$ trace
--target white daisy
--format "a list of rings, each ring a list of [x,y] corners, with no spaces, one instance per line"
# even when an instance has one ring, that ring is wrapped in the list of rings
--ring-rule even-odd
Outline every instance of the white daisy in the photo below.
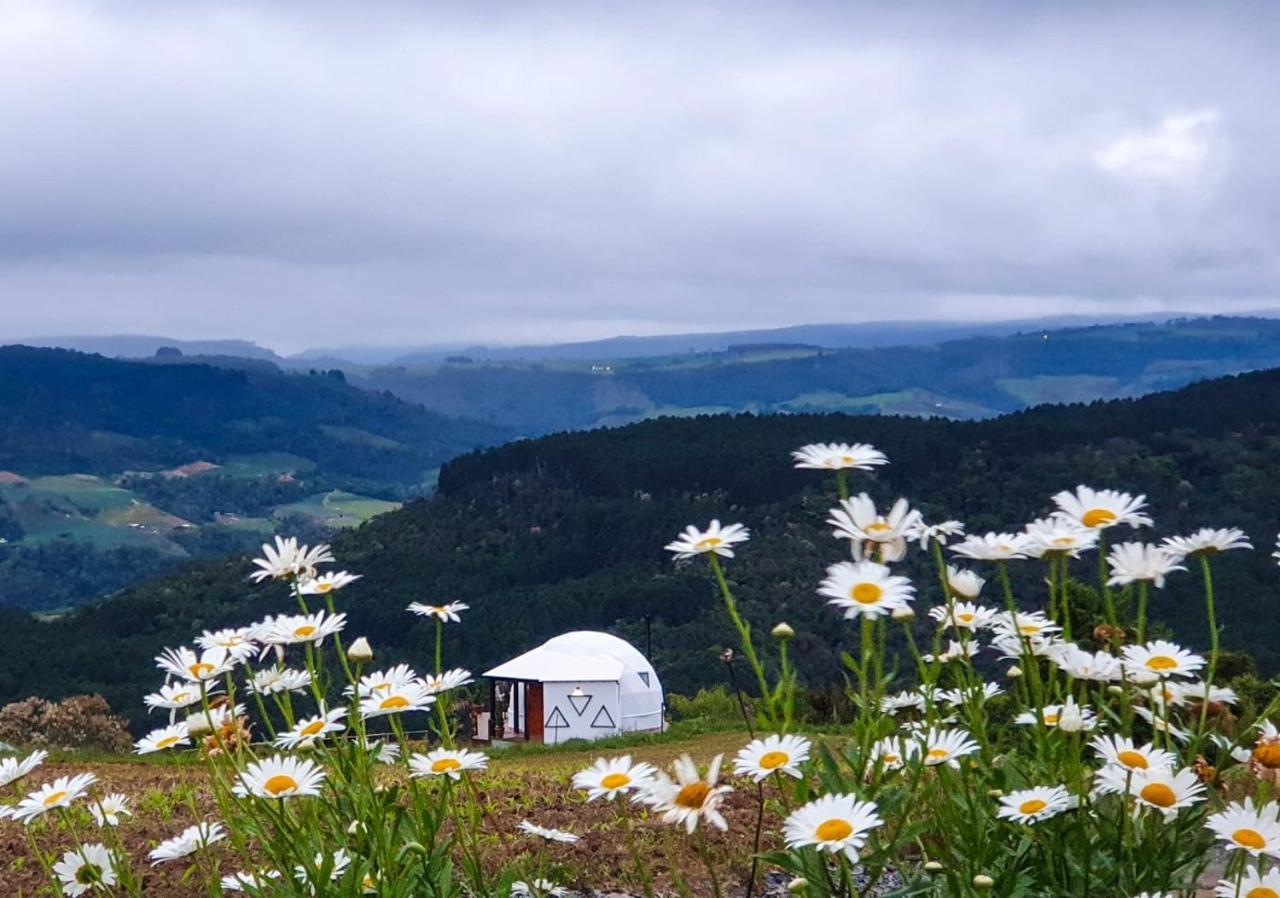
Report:
[[[438,748],[426,754],[410,755],[409,766],[412,776],[418,777],[429,776],[444,776],[454,780],[459,780],[463,771],[482,770],[487,767],[488,757],[482,753],[461,749],[457,750]]]
[[[1215,895],[1219,898],[1280,898],[1280,870],[1274,870],[1264,873],[1259,866],[1251,870],[1246,869],[1242,878],[1238,881],[1221,880],[1215,890]]]
[[[925,708],[925,697],[918,691],[907,690],[894,694],[886,695],[881,698],[880,705],[882,712],[892,714],[905,710],[915,710],[923,712]]]
[[[322,767],[310,760],[287,756],[277,755],[267,759],[249,763],[241,774],[232,790],[238,796],[282,800],[288,798],[319,795],[326,776]]]
[[[157,666],[169,674],[194,683],[204,683],[210,680],[216,680],[232,670],[238,662],[237,658],[225,649],[218,647],[203,650],[197,655],[191,648],[181,647],[177,649],[165,649],[163,653],[155,659]]]
[[[95,821],[99,827],[112,826],[119,826],[121,816],[133,816],[129,809],[126,796],[119,793],[111,793],[90,804],[90,811]]]
[[[1236,528],[1203,528],[1186,537],[1169,537],[1162,541],[1162,548],[1179,559],[1190,556],[1209,555],[1231,550],[1253,548],[1244,532]]]
[[[978,752],[978,745],[970,737],[968,732],[961,729],[945,729],[932,728],[917,735],[921,748],[920,753],[926,766],[935,766],[941,764],[958,765],[957,758]]]
[[[687,832],[693,833],[700,818],[722,830],[727,830],[727,823],[718,811],[725,795],[733,789],[729,786],[717,784],[723,756],[718,754],[712,761],[704,780],[692,760],[686,753],[673,764],[674,779],[663,771],[657,771],[643,799],[662,815],[663,822],[684,826]]]
[[[1203,800],[1205,788],[1194,771],[1190,769],[1175,770],[1163,767],[1155,767],[1144,770],[1108,765],[1096,773],[1097,791],[1129,795],[1141,806],[1161,811],[1166,817],[1171,816],[1181,809]]]
[[[856,863],[871,831],[882,825],[883,821],[878,814],[876,805],[848,794],[833,794],[820,797],[791,813],[784,822],[783,833],[786,846],[793,849],[812,847],[824,853],[842,853],[852,862]]]
[[[235,629],[230,628],[214,631],[205,631],[194,640],[197,646],[204,650],[220,648],[224,650],[238,661],[244,661],[252,655],[256,648],[253,642],[252,628],[246,627]]]
[[[1037,520],[1025,526],[1024,552],[1028,557],[1039,558],[1050,556],[1066,556],[1077,559],[1082,552],[1096,547],[1099,539],[1099,531],[1092,528],[1086,528],[1070,518],[1051,518]]]
[[[1164,588],[1166,576],[1174,571],[1187,571],[1185,567],[1178,563],[1179,558],[1161,547],[1139,542],[1126,542],[1113,546],[1107,558],[1111,573],[1107,584],[1113,586],[1125,585],[1139,581],[1152,582],[1156,588]]]
[[[334,559],[328,545],[320,544],[313,548],[302,545],[294,537],[284,538],[276,536],[274,546],[267,544],[262,545],[263,558],[253,559],[253,563],[258,569],[249,576],[257,583],[267,579],[303,579],[315,576],[317,565],[325,563],[332,563]]]
[[[84,797],[89,787],[98,781],[93,773],[83,773],[72,776],[61,776],[31,793],[7,812],[10,818],[28,825],[47,812],[57,809],[69,807],[74,802]]]
[[[103,844],[85,844],[78,850],[69,850],[64,853],[60,861],[53,865],[53,871],[60,883],[63,894],[75,898],[92,890],[96,892],[107,889],[117,884],[114,857]]]
[[[644,790],[651,782],[656,772],[654,767],[644,762],[633,764],[630,754],[610,759],[599,758],[589,767],[574,774],[572,782],[576,788],[586,791],[588,800],[604,799],[611,800],[620,795]]]
[[[1055,649],[1050,657],[1055,665],[1075,679],[1099,682],[1112,682],[1120,680],[1122,675],[1122,666],[1121,661],[1103,650],[1091,653],[1073,644],[1065,643]]]
[[[20,761],[15,757],[8,757],[0,760],[0,788],[5,787],[25,777],[42,764],[47,757],[48,752],[43,750],[36,750]]]
[[[298,591],[305,595],[323,595],[339,590],[361,578],[359,574],[352,574],[346,571],[337,571],[301,579],[298,584]]]
[[[888,464],[887,456],[870,445],[862,443],[821,443],[805,445],[792,453],[796,469],[840,470],[870,470],[877,466]]]
[[[220,883],[222,891],[227,892],[246,891],[251,888],[258,889],[266,889],[270,884],[272,880],[279,879],[282,875],[277,871],[264,871],[255,873],[239,872],[221,877]]]
[[[513,882],[510,888],[510,898],[563,898],[569,895],[569,890],[549,880],[541,878],[536,878],[528,882],[518,880]]]
[[[269,617],[255,628],[255,638],[265,646],[283,646],[310,643],[318,646],[326,638],[343,630],[346,625],[346,614],[327,615],[324,611],[303,615],[285,615],[273,618]]]
[[[328,710],[323,710],[320,714],[298,719],[293,727],[279,734],[274,743],[276,747],[291,750],[313,746],[316,741],[331,733],[339,733],[345,730],[344,719],[348,712],[344,706]]]
[[[359,707],[362,719],[366,719],[393,714],[427,711],[436,699],[421,681],[416,680],[400,684],[389,684],[387,688],[380,691],[376,691],[361,699]]]
[[[429,674],[422,678],[423,682],[430,693],[439,694],[455,689],[473,682],[473,678],[470,672],[464,669],[458,668],[449,670],[437,675]]]
[[[907,742],[895,737],[891,736],[880,739],[873,745],[868,764],[869,769],[878,764],[885,770],[895,770],[900,769],[904,766],[908,759],[918,753],[919,745],[913,742]]]
[[[938,700],[953,706],[958,706],[964,704],[972,697],[977,697],[980,702],[985,702],[998,695],[1003,694],[1004,690],[995,683],[985,682],[976,691],[971,687],[941,690],[937,694]]]
[[[1256,858],[1264,855],[1274,858],[1280,858],[1280,814],[1275,804],[1255,806],[1251,798],[1246,797],[1242,803],[1231,803],[1222,811],[1206,818],[1205,825],[1231,849],[1243,850]]]
[[[1107,764],[1127,770],[1147,770],[1157,768],[1172,769],[1177,761],[1177,756],[1167,751],[1156,748],[1151,743],[1141,746],[1136,745],[1133,740],[1127,737],[1111,736],[1097,736],[1089,744],[1094,750]]]
[[[1023,534],[989,532],[983,535],[970,535],[950,549],[954,554],[976,560],[994,561],[1027,558],[1027,537]]]
[[[156,693],[151,693],[144,697],[144,703],[150,710],[161,709],[175,711],[188,707],[201,701],[201,691],[199,687],[188,681],[183,680],[178,682],[164,684]],[[205,687],[205,694],[210,695],[218,691],[219,687],[215,683]]]
[[[326,867],[328,870],[327,879],[332,882],[341,878],[353,860],[345,849],[339,848],[330,855],[322,853],[316,853],[311,866],[296,865],[294,871],[295,877],[299,882],[306,883],[315,879],[324,879]]]
[[[851,619],[861,616],[872,618],[890,614],[894,611],[905,608],[914,597],[914,588],[907,578],[891,574],[889,567],[870,561],[856,562],[839,562],[827,568],[827,577],[820,584],[818,593],[829,598],[829,603],[843,609],[845,618]]]
[[[996,612],[991,626],[1000,633],[1020,637],[1045,637],[1060,631],[1061,627],[1047,618],[1043,612],[1018,612],[1011,614],[1006,611]]]
[[[1039,786],[1016,791],[1000,797],[1000,807],[997,813],[998,817],[1024,824],[1033,824],[1057,815],[1075,806],[1075,801],[1063,786]]]
[[[134,753],[141,755],[153,753],[180,746],[190,745],[190,736],[188,723],[179,722],[153,731],[135,743]]]
[[[939,605],[930,609],[928,615],[944,627],[953,627],[973,631],[984,629],[993,625],[998,612],[993,608],[966,601],[953,601],[947,605]]]
[[[543,827],[526,820],[518,824],[518,829],[524,833],[536,836],[550,842],[566,843],[570,844],[579,841],[579,836],[569,832],[553,828]]]
[[[791,734],[785,735],[771,735],[751,742],[737,753],[734,768],[735,775],[749,776],[758,783],[775,773],[782,773],[795,778],[802,778],[802,773],[799,766],[808,760],[811,745],[808,739]]]
[[[1102,529],[1124,523],[1134,528],[1152,525],[1152,519],[1141,511],[1146,505],[1145,496],[1140,495],[1136,497],[1129,494],[1112,490],[1095,490],[1080,484],[1075,492],[1063,491],[1051,497],[1059,510],[1056,514],[1070,519],[1087,528]]]
[[[417,615],[425,617],[433,617],[443,622],[460,622],[459,612],[469,610],[469,605],[457,601],[453,601],[445,604],[437,605],[415,602],[407,606],[407,610]]]
[[[701,531],[691,525],[686,528],[676,540],[665,546],[666,550],[674,553],[675,560],[689,559],[706,553],[729,558],[734,557],[733,545],[749,540],[749,531],[744,525],[737,523],[722,527],[718,520],[712,520],[706,531]]]
[[[1093,711],[1086,707],[1077,705],[1072,697],[1068,697],[1065,703],[1046,705],[1042,708],[1039,719],[1047,728],[1061,728],[1065,731],[1074,732],[1094,729],[1097,724],[1097,718]],[[1016,723],[1024,725],[1036,725],[1038,718],[1034,709],[1020,714],[1015,719]]]
[[[188,828],[178,835],[162,842],[147,855],[153,866],[163,862],[185,858],[199,850],[206,848],[225,838],[225,831],[220,823],[210,823],[202,822]]]
[[[1159,732],[1167,732],[1180,742],[1185,743],[1189,740],[1190,736],[1188,731],[1165,719],[1164,714],[1157,714],[1145,707],[1135,707],[1133,712],[1143,719],[1155,730]]]
[[[399,664],[385,671],[375,671],[361,677],[356,689],[357,694],[362,698],[398,691],[414,685],[421,685],[425,689],[425,684],[415,671],[406,664]],[[351,687],[346,687],[346,694],[351,694]]]
[[[965,526],[962,522],[954,520],[944,521],[934,525],[927,525],[922,518],[917,518],[915,525],[911,528],[907,535],[908,539],[917,542],[922,550],[929,550],[934,543],[945,547],[951,538],[963,536],[965,532]]]
[[[905,555],[907,538],[919,519],[919,512],[911,510],[906,499],[899,497],[887,515],[880,515],[868,494],[864,493],[857,496],[842,500],[839,507],[831,510],[827,523],[833,526],[835,538],[851,540],[853,560],[875,560],[883,563],[896,562]]]
[[[963,570],[949,563],[946,567],[947,583],[949,590],[954,597],[962,599],[976,599],[987,581],[970,570]]]
[[[1204,658],[1167,641],[1155,640],[1142,645],[1122,647],[1122,657],[1128,677],[1136,682],[1151,682],[1153,678],[1173,676],[1180,677],[1191,677],[1205,665]]]
[[[299,693],[309,688],[311,684],[310,671],[273,666],[257,671],[250,680],[246,681],[246,685],[251,691],[266,695],[288,692]]]
[[[942,663],[947,663],[974,657],[979,652],[980,647],[976,640],[964,643],[951,639],[944,651],[937,655],[926,653],[922,655],[923,660],[929,663],[936,661]]]

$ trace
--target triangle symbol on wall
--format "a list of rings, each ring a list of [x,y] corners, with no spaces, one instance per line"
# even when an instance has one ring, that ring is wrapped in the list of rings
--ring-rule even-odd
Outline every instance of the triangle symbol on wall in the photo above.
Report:
[[[554,707],[551,713],[547,718],[544,726],[548,728],[557,728],[568,727],[569,723],[566,718],[558,707]]]
[[[650,686],[650,676],[648,672],[638,672],[638,676],[642,679],[646,686]]]
[[[593,696],[588,694],[580,695],[569,694],[567,697],[577,715],[581,717],[592,701]]]
[[[605,728],[616,729],[616,725],[607,708],[602,705],[597,712],[591,724],[591,728]]]

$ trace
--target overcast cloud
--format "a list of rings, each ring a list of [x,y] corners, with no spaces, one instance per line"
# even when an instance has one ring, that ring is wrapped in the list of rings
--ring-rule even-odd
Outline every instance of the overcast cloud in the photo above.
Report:
[[[891,5],[696,3],[467,4],[369,3],[0,2],[0,336],[142,332],[184,337],[248,337],[281,350],[349,343],[557,341],[610,335],[891,318],[1012,317],[1059,312],[1280,307],[1279,7],[1267,4],[931,4]]]

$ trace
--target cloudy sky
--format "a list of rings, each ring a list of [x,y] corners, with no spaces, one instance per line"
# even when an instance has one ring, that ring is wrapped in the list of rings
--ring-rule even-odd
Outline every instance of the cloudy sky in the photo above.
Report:
[[[179,337],[245,337],[282,350],[349,343],[514,342],[867,319],[1020,317],[1044,313],[1280,308],[1280,119],[1274,90],[1280,82],[1280,7],[1266,4],[928,4],[576,3],[444,4],[0,0],[0,335],[158,333]]]

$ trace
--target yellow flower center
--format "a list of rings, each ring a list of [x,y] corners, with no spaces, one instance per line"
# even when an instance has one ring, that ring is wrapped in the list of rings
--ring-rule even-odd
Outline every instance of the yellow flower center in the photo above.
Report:
[[[840,457],[841,462],[846,465],[851,465],[855,463],[855,458],[850,455],[844,455]]]
[[[214,665],[206,662],[197,662],[189,665],[188,669],[192,676],[198,678],[203,678],[211,674],[214,669]]]
[[[876,584],[868,582],[862,582],[853,586],[850,592],[850,597],[855,601],[864,605],[869,605],[877,603],[883,595],[883,590]]]
[[[1232,840],[1236,843],[1247,848],[1256,850],[1260,850],[1266,847],[1266,840],[1258,831],[1248,828],[1241,828],[1232,833]]]
[[[432,773],[445,773],[462,768],[459,759],[451,757],[446,757],[435,760],[431,766]]]
[[[1148,769],[1149,765],[1147,758],[1142,754],[1136,751],[1128,750],[1123,750],[1116,755],[1117,759],[1123,766],[1133,769]]]
[[[1047,726],[1056,726],[1060,719],[1058,714],[1050,713],[1044,713],[1044,721]]]
[[[328,581],[317,581],[313,586],[313,588],[316,593],[323,594],[332,590],[333,586],[332,582]]]
[[[624,773],[614,772],[603,777],[601,781],[601,786],[606,789],[611,790],[618,789],[628,785],[631,781],[630,777]]]
[[[43,801],[44,807],[50,807],[60,802],[65,799],[68,793],[65,791],[56,791],[47,796]]]
[[[1251,889],[1245,893],[1244,898],[1280,898],[1280,892],[1265,886],[1262,886]]]
[[[297,638],[307,638],[316,632],[316,627],[312,625],[304,625],[295,629],[294,634],[293,635]]]
[[[166,749],[178,743],[181,737],[176,735],[169,735],[158,740],[155,744],[157,749]]]
[[[1257,746],[1252,753],[1252,759],[1264,767],[1270,769],[1275,769],[1280,768],[1280,742],[1271,742]]]
[[[968,612],[962,612],[956,615],[958,621],[964,623],[968,623],[974,620],[975,615]]]
[[[1143,787],[1139,794],[1144,801],[1161,808],[1168,808],[1174,805],[1177,800],[1175,793],[1168,785],[1161,783],[1152,783]]]
[[[1018,626],[1018,631],[1024,635],[1034,635],[1039,633],[1041,629],[1040,625],[1032,624],[1023,624]]]
[[[786,764],[790,761],[790,757],[786,752],[780,751],[770,751],[763,754],[759,759],[759,765],[762,769],[773,770]]]
[[[868,525],[865,529],[867,533],[878,533],[890,530],[892,529],[888,523],[883,521],[877,521]]]
[[[1158,670],[1169,670],[1177,668],[1178,664],[1177,660],[1172,657],[1165,655],[1157,655],[1151,657],[1146,661],[1146,665],[1149,669]]]
[[[1081,521],[1087,527],[1093,528],[1106,526],[1115,521],[1117,517],[1114,511],[1104,508],[1094,508],[1085,512],[1082,516]]]
[[[680,789],[674,800],[675,804],[682,807],[696,810],[702,807],[711,790],[710,785],[701,781],[686,785]]]
[[[949,750],[942,748],[932,748],[927,751],[927,757],[935,759],[940,759],[949,757],[950,753]]]
[[[840,841],[850,836],[853,831],[852,825],[846,820],[839,818],[833,818],[820,823],[815,830],[815,837],[819,840],[825,842]]]
[[[317,719],[308,724],[300,730],[300,735],[304,737],[314,736],[320,732],[324,727],[326,722],[322,719]]]
[[[722,543],[722,539],[718,537],[705,537],[698,542],[695,546],[695,550],[701,552],[711,551]]]
[[[173,694],[170,701],[175,704],[179,704],[188,702],[192,698],[191,694],[185,691],[180,691]]]
[[[285,774],[276,774],[266,780],[263,787],[266,792],[274,796],[279,796],[283,794],[289,793],[297,790],[299,785],[295,779]]]
[[[900,760],[900,756],[893,753],[885,753],[882,758],[886,764],[897,764]]]
[[[1047,807],[1047,802],[1039,799],[1031,799],[1020,804],[1018,809],[1021,814],[1026,815],[1033,815],[1043,810]]]
[[[392,695],[381,702],[379,706],[380,710],[400,709],[408,706],[409,702],[404,696],[398,695]]]

